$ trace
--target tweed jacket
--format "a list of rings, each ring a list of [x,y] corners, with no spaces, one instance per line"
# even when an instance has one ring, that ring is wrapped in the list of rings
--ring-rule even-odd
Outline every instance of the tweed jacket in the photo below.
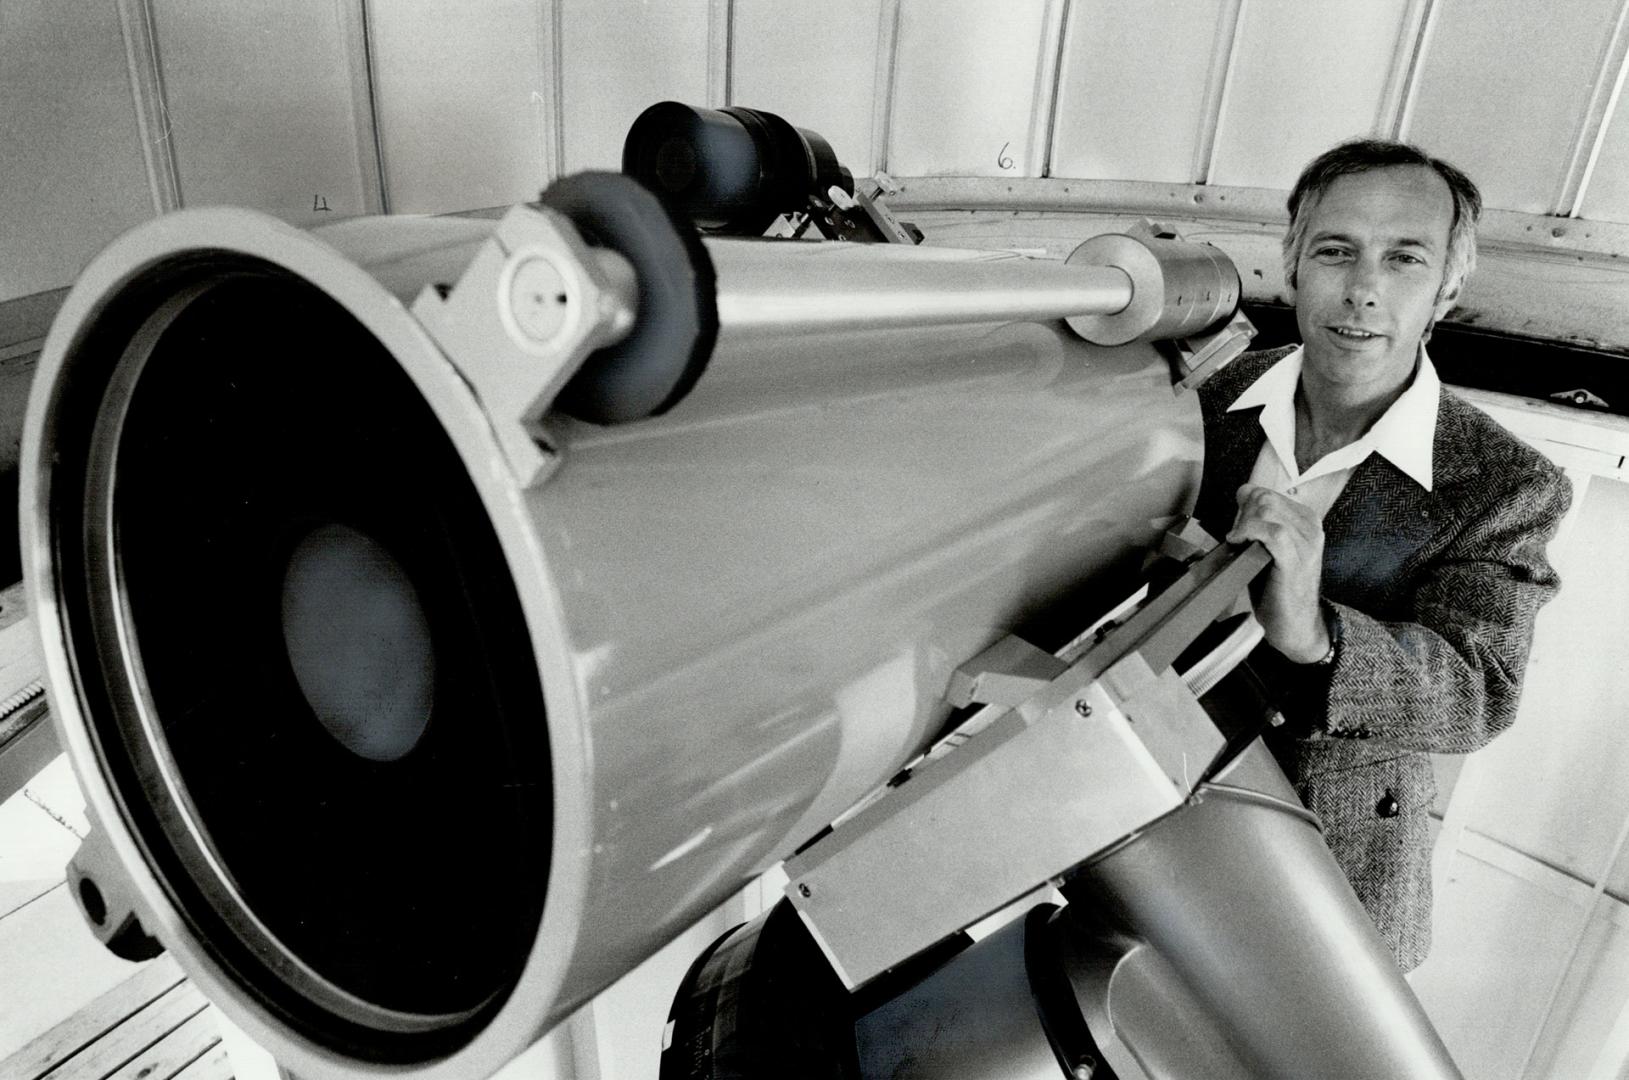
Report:
[[[1322,595],[1330,607],[1339,652],[1331,668],[1313,669],[1291,664],[1265,644],[1252,659],[1289,722],[1270,744],[1306,804],[1324,822],[1326,841],[1404,971],[1417,966],[1429,950],[1431,904],[1429,811],[1436,794],[1429,753],[1469,753],[1514,722],[1537,609],[1560,587],[1544,552],[1571,500],[1571,486],[1554,465],[1444,387],[1433,442],[1433,485],[1429,492],[1378,453],[1360,463],[1326,516]],[[1205,431],[1205,465],[1196,514],[1213,536],[1224,536],[1235,518],[1237,489],[1248,480],[1264,440],[1258,409],[1227,410],[1242,392],[1291,348],[1242,355],[1200,389]]]

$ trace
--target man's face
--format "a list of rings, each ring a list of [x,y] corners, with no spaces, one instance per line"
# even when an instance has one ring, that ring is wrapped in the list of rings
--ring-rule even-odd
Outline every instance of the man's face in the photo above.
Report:
[[[1298,256],[1294,303],[1304,347],[1304,369],[1310,377],[1375,397],[1395,389],[1410,378],[1422,335],[1453,303],[1452,295],[1439,300],[1453,212],[1452,196],[1444,179],[1425,166],[1394,166],[1338,177],[1315,203],[1301,212],[1308,215],[1305,242]]]

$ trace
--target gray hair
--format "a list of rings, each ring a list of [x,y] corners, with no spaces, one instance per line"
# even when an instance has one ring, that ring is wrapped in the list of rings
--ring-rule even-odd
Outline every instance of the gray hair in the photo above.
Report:
[[[1447,184],[1452,197],[1453,213],[1446,254],[1444,278],[1438,293],[1438,300],[1455,296],[1476,263],[1476,229],[1483,201],[1476,185],[1460,169],[1409,144],[1388,140],[1364,138],[1347,141],[1317,156],[1303,169],[1286,203],[1291,220],[1282,245],[1285,281],[1293,289],[1297,283],[1296,267],[1306,238],[1306,216],[1300,211],[1315,204],[1338,177],[1396,166],[1422,166],[1435,171]]]

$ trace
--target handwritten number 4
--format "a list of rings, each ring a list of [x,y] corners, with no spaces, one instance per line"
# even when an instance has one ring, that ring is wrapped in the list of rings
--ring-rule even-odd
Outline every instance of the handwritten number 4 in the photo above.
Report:
[[[1000,168],[1004,170],[1010,170],[1014,168],[1014,160],[1006,153],[1011,141],[1004,143],[1000,151],[998,152],[997,163]]]
[[[328,204],[325,196],[318,195],[314,194],[312,212],[323,211],[332,212]]]

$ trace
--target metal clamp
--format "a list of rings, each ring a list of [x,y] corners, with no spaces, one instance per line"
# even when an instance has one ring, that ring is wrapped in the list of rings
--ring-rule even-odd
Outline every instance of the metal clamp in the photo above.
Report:
[[[1015,639],[1006,639],[963,666],[951,683],[955,701],[990,704],[967,722],[974,734],[958,742],[951,753],[928,752],[901,783],[865,805],[787,863],[787,894],[847,987],[855,988],[1179,808],[1225,748],[1225,740],[1171,664],[1217,616],[1229,610],[1268,557],[1258,544],[1245,548],[1219,547],[1068,664]]]
[[[128,880],[122,863],[113,849],[104,830],[93,823],[93,827],[74,854],[67,867],[66,878],[72,896],[97,939],[114,954],[126,960],[138,961],[152,958],[163,951],[163,947],[143,926],[135,891]]]
[[[559,444],[543,424],[543,416],[561,390],[593,352],[623,339],[632,327],[637,306],[637,282],[629,262],[612,251],[590,248],[563,214],[531,205],[511,208],[448,293],[427,286],[413,303],[412,313],[469,382],[488,413],[512,473],[523,488],[543,482],[557,463]]]

